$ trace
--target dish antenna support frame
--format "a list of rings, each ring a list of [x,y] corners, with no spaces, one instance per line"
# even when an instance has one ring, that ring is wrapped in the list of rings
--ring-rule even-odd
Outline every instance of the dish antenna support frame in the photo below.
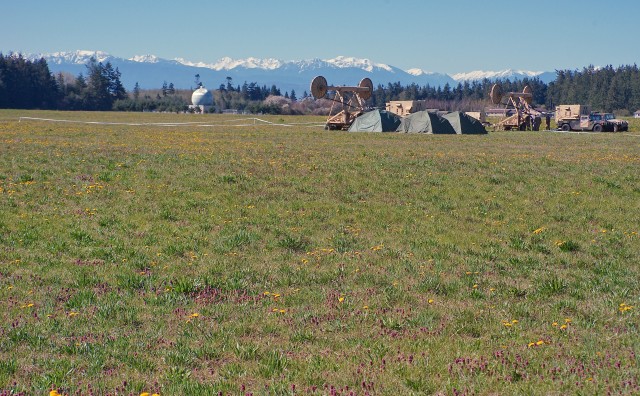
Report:
[[[373,84],[370,78],[363,78],[357,86],[336,86],[328,85],[327,80],[322,76],[316,76],[311,83],[310,89],[312,96],[316,99],[321,99],[326,97],[329,92],[335,92],[333,98],[328,99],[333,101],[325,127],[326,130],[347,130],[356,118],[365,112],[366,101],[372,96],[373,90]]]

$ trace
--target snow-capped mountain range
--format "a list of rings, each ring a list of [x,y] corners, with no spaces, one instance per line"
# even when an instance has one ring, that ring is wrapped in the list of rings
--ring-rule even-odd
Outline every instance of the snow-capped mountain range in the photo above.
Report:
[[[214,63],[194,62],[179,58],[169,60],[150,55],[138,55],[128,59],[116,57],[102,51],[74,51],[24,55],[30,59],[45,58],[52,73],[65,72],[75,75],[81,73],[86,74],[86,64],[92,56],[99,62],[109,62],[121,72],[121,80],[127,89],[132,89],[136,82],[143,88],[160,88],[164,82],[173,83],[176,88],[192,88],[195,84],[195,75],[199,73],[200,81],[213,89],[227,82],[227,77],[231,77],[233,86],[241,85],[246,81],[268,86],[275,85],[283,91],[296,90],[298,96],[305,91],[309,92],[309,83],[316,75],[324,75],[332,85],[356,85],[362,78],[369,77],[375,85],[399,82],[404,85],[412,83],[434,86],[456,85],[460,82],[487,79],[517,79],[537,77],[547,83],[555,79],[555,72],[539,72],[519,70],[487,71],[474,71],[466,73],[449,74],[425,71],[417,68],[406,70],[365,59],[341,56],[331,59],[313,59],[297,61],[284,61],[272,58],[260,59],[256,58],[236,59],[225,57]]]

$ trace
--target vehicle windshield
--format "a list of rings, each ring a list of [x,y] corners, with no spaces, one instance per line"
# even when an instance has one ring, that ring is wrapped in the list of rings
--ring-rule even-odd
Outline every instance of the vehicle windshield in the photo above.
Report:
[[[605,120],[608,120],[615,119],[615,118],[614,114],[608,113],[610,114],[605,114],[604,116]]]

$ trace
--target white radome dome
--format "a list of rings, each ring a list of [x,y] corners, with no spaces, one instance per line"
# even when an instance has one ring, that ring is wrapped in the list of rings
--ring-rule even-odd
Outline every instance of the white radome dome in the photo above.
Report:
[[[201,86],[201,87],[194,91],[192,95],[192,102],[194,106],[209,106],[213,105],[213,97],[212,93],[205,88]]]

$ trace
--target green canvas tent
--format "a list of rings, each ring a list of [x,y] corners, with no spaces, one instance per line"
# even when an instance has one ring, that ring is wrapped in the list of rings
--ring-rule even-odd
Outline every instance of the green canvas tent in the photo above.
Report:
[[[465,113],[456,111],[443,115],[443,118],[447,119],[457,134],[488,134],[482,123],[476,119],[465,114]]]
[[[456,134],[456,132],[449,122],[445,119],[437,114],[437,113],[425,111],[418,111],[420,112],[413,113],[403,118],[400,125],[397,130],[398,132],[413,133],[442,134]]]
[[[400,117],[393,113],[382,110],[372,110],[357,117],[347,131],[354,132],[395,132],[400,124],[401,121]]]

